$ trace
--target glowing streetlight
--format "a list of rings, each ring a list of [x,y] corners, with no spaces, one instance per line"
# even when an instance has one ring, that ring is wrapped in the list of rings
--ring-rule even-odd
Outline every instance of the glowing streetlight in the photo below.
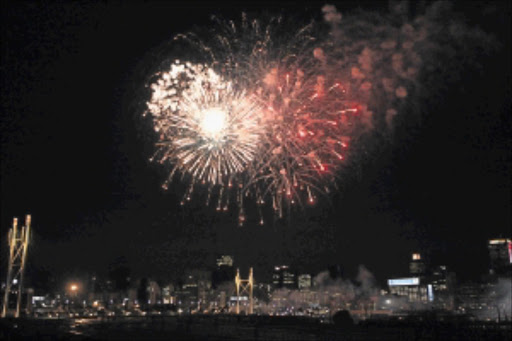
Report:
[[[72,298],[73,297],[77,297],[77,293],[79,288],[78,284],[74,283],[72,283],[71,285],[70,283],[69,289],[71,293]]]

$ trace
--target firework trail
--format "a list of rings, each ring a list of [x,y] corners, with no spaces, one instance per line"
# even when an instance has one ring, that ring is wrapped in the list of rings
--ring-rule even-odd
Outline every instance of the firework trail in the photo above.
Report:
[[[239,224],[245,221],[245,202],[249,199],[258,205],[262,224],[262,207],[268,203],[281,218],[285,207],[316,202],[318,194],[329,192],[355,142],[370,130],[389,128],[407,98],[421,87],[419,80],[422,68],[429,65],[421,56],[433,56],[442,49],[434,41],[440,31],[436,22],[436,6],[429,13],[410,22],[404,19],[399,23],[383,16],[360,14],[346,19],[332,6],[327,5],[322,8],[325,23],[312,23],[294,30],[289,27],[297,26],[279,17],[265,21],[251,20],[244,15],[239,23],[214,18],[215,23],[210,31],[179,35],[173,40],[193,56],[194,61],[175,61],[154,75],[150,83],[151,95],[146,111],[152,118],[159,139],[153,159],[173,165],[165,188],[177,173],[189,186],[182,203],[190,199],[195,188],[202,185],[208,189],[207,202],[215,201],[217,210],[227,210],[231,201],[239,208]]]

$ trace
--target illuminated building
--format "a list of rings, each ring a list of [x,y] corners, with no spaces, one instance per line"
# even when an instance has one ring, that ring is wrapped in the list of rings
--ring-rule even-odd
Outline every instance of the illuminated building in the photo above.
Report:
[[[488,299],[486,296],[487,289],[487,285],[482,283],[473,282],[470,282],[459,285],[457,289],[456,298],[456,306],[457,310],[463,313],[467,313],[477,315],[487,311],[490,307],[487,305],[489,304]]]
[[[188,276],[185,284],[183,284],[182,288],[176,292],[176,297],[178,305],[182,307],[187,311],[189,311],[197,309],[198,303],[199,292],[197,283],[192,276]]]
[[[452,272],[448,272],[446,265],[440,265],[433,268],[429,281],[433,288],[435,297],[435,302],[438,307],[446,309],[453,309],[454,300],[455,278],[455,274]]]
[[[221,291],[219,295],[219,307],[222,308],[226,307],[227,302],[226,297],[226,291]]]
[[[311,275],[307,274],[302,274],[298,276],[298,286],[299,290],[306,290],[311,288],[312,278],[311,280]]]
[[[229,255],[221,255],[216,261],[217,267],[219,268],[223,266],[233,267],[233,257]]]
[[[512,239],[501,239],[492,239],[488,241],[488,246],[490,261],[490,273],[500,275],[510,275],[511,271],[512,263]]]
[[[444,291],[448,290],[447,276],[446,275],[447,273],[446,266],[442,265],[435,267],[432,272],[432,275],[431,282],[436,292],[440,291]]]
[[[295,273],[293,273],[287,265],[283,265],[279,266],[275,266],[272,279],[273,281],[274,288],[282,288],[295,289],[297,288],[296,277]]]
[[[433,286],[435,292],[453,291],[455,286],[455,275],[453,272],[449,272],[445,265],[440,265],[432,268],[432,273],[430,277],[430,282]]]
[[[422,259],[421,254],[417,253],[413,253],[412,255],[412,259],[410,263],[409,270],[411,276],[424,276],[426,271],[426,267],[425,263]]]
[[[168,285],[162,288],[162,300],[163,304],[175,304],[175,301],[176,299],[174,295],[174,286],[171,284]]]
[[[160,288],[156,281],[151,280],[150,282],[149,280],[147,291],[148,289],[148,304],[156,304],[160,298],[161,294]]]
[[[425,303],[430,302],[434,300],[434,295],[433,288],[431,284],[426,285],[422,283],[419,277],[409,277],[407,278],[388,279],[388,285],[390,294],[394,295],[407,297],[408,301],[412,303],[416,303],[418,302]]]

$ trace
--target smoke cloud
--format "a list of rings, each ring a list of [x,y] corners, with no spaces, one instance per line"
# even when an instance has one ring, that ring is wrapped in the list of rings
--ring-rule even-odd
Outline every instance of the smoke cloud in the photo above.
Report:
[[[406,14],[409,6],[415,6],[403,1],[391,2],[390,12],[384,14],[357,12],[342,16],[333,5],[325,5],[322,9],[325,23],[330,27],[329,37],[323,47],[322,53],[315,51],[345,82],[344,86],[350,91],[350,96],[366,106],[367,128],[383,127],[382,123],[390,129],[396,116],[410,111],[420,99],[438,95],[451,83],[456,81],[463,71],[479,65],[479,54],[483,51],[490,52],[496,45],[493,38],[479,29],[470,27],[462,22],[452,10],[449,2],[436,2],[425,8],[423,12],[410,19]]]
[[[266,313],[305,314],[310,314],[312,311],[329,309],[329,314],[333,314],[337,311],[342,310],[363,310],[368,311],[372,309],[373,305],[377,298],[379,290],[373,275],[365,266],[360,265],[355,279],[337,278],[332,278],[328,271],[321,272],[313,278],[313,287],[309,290],[276,289],[272,294],[272,300],[266,305],[262,305],[262,311]]]

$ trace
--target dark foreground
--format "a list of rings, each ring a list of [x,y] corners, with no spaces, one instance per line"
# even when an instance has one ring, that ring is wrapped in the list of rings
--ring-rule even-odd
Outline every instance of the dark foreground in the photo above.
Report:
[[[43,319],[0,319],[0,340],[133,340],[168,340],[172,341],[189,340],[511,340],[511,322],[499,323],[418,321],[391,321],[369,322],[354,325],[338,326],[330,324],[322,324],[315,320],[295,317],[239,316],[171,316],[130,317],[111,319],[63,319],[59,320]]]

